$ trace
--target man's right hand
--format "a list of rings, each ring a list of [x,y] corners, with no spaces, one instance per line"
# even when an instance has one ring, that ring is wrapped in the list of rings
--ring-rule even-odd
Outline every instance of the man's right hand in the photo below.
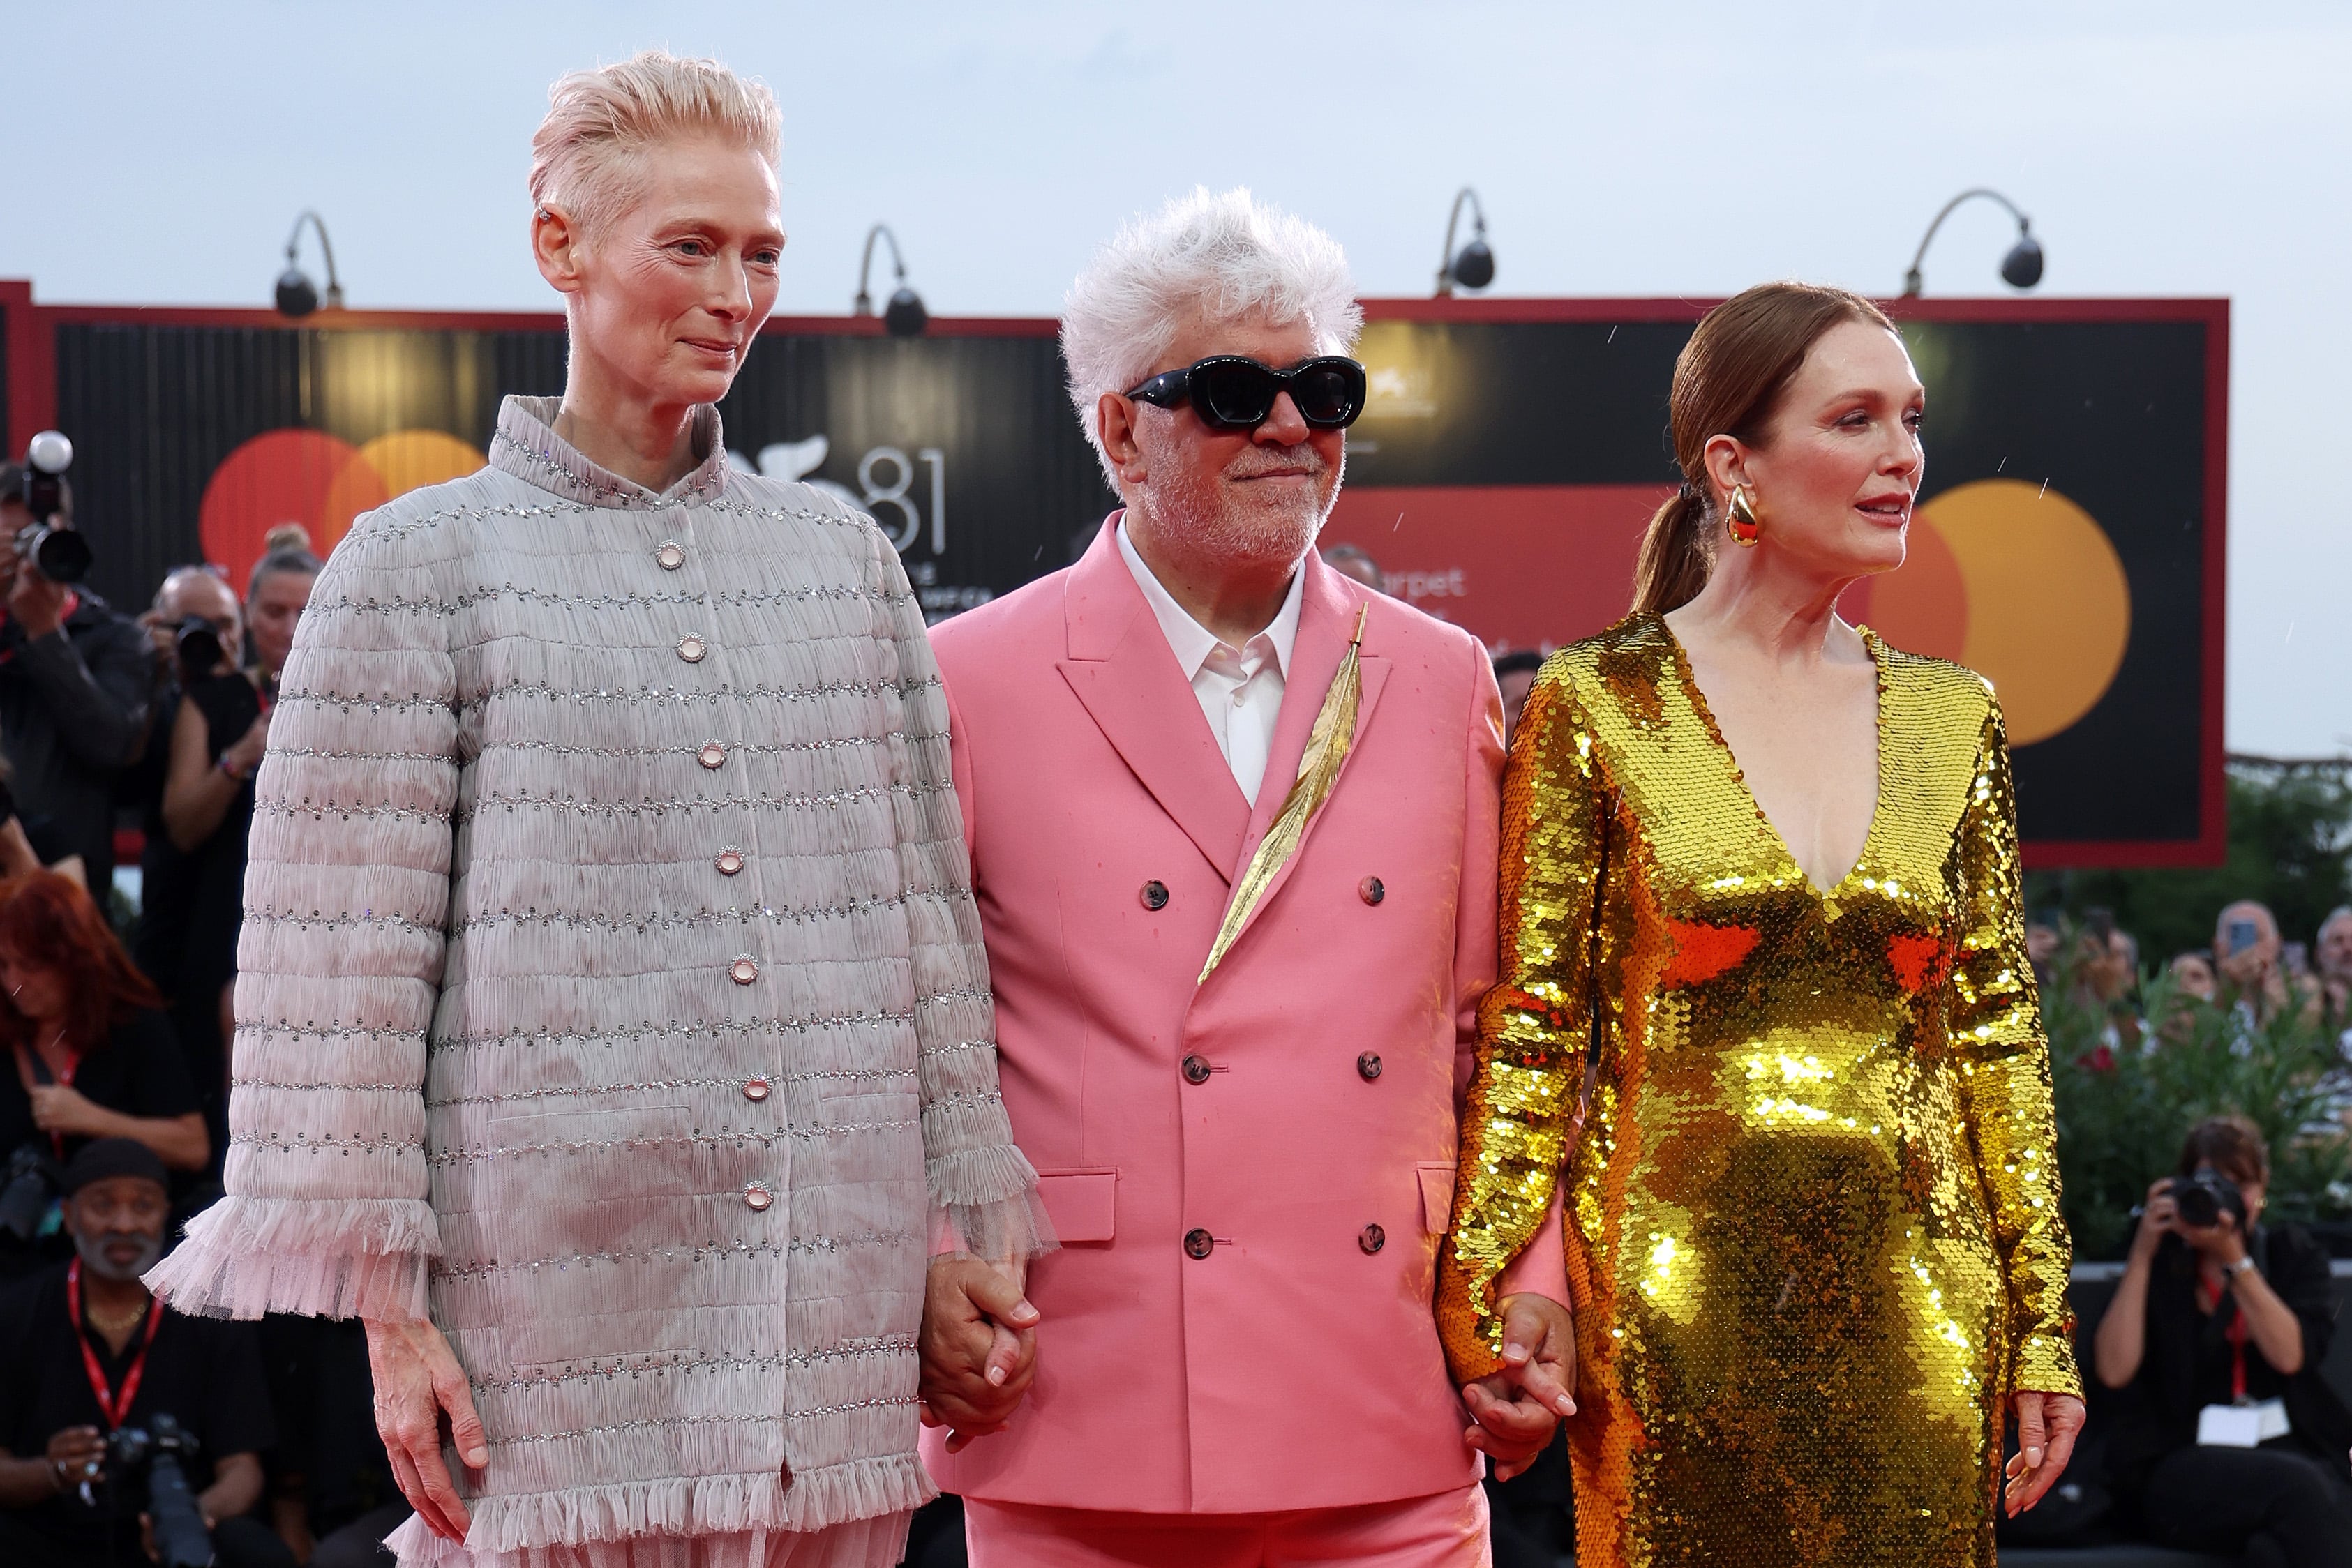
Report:
[[[58,1479],[61,1491],[96,1479],[103,1464],[107,1443],[97,1427],[86,1425],[65,1428],[53,1435],[47,1445],[44,1457],[50,1463]]]
[[[920,1344],[921,1418],[925,1426],[949,1427],[948,1450],[956,1453],[974,1438],[1002,1430],[1034,1379],[1037,1358],[1035,1329],[1041,1315],[1024,1297],[1017,1270],[960,1255],[944,1255],[929,1261]]]
[[[450,1541],[463,1542],[471,1521],[445,1465],[440,1444],[445,1425],[464,1465],[478,1471],[488,1464],[487,1438],[470,1396],[468,1382],[442,1333],[428,1322],[365,1320],[378,1431],[403,1494],[429,1529]]]

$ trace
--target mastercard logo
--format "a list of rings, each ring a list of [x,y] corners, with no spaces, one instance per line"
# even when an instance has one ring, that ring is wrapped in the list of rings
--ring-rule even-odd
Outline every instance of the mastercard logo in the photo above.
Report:
[[[199,531],[204,559],[226,568],[232,582],[242,582],[261,554],[269,529],[289,522],[303,525],[321,556],[332,549],[357,517],[415,488],[474,474],[487,463],[482,452],[457,437],[433,429],[393,432],[357,446],[321,431],[290,428],[267,432],[240,444],[223,460],[207,483],[200,507]]]
[[[2123,663],[2131,630],[2130,582],[2106,533],[2083,507],[2052,487],[1999,477],[1958,486],[1917,507],[1908,533],[1908,553],[1901,570],[1857,585],[1842,607],[1851,619],[1865,621],[1895,647],[1963,663],[1991,681],[2000,697],[2013,746],[2053,737],[2080,720],[2106,694]]]

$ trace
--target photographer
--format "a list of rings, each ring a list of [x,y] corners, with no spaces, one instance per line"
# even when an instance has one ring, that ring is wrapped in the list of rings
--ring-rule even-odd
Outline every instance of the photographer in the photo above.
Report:
[[[2159,1543],[2232,1554],[2264,1551],[2294,1568],[2346,1568],[2352,1563],[2352,1474],[2345,1463],[2352,1417],[2318,1375],[2333,1326],[2327,1254],[2298,1226],[2260,1224],[2269,1170],[2269,1154],[2258,1128],[2241,1116],[2202,1121],[2186,1137],[2177,1176],[2152,1185],[2121,1281],[2095,1333],[2095,1371],[2102,1385],[2124,1392],[2110,1448],[2111,1478],[2121,1499],[2137,1499],[2145,1523]]]
[[[89,1138],[136,1139],[173,1169],[196,1172],[207,1164],[210,1142],[179,1051],[152,988],[135,969],[88,894],[64,875],[37,869],[0,885],[0,1032],[13,1058],[0,1071],[0,1155],[34,1144],[68,1159]]]
[[[113,871],[111,810],[117,775],[135,761],[145,738],[152,665],[146,638],[135,622],[115,612],[95,592],[49,580],[14,545],[29,527],[52,519],[37,517],[26,502],[25,469],[14,463],[0,466],[0,748],[13,763],[17,802],[34,849],[46,864],[79,854],[88,885],[103,891]],[[70,520],[70,499],[60,480],[59,518]]]
[[[168,1539],[175,1525],[162,1499],[172,1465],[182,1474],[221,1568],[290,1568],[294,1557],[263,1523],[246,1515],[261,1495],[264,1478],[258,1454],[274,1441],[255,1325],[181,1316],[153,1301],[140,1278],[162,1254],[166,1209],[165,1172],[151,1150],[116,1138],[87,1145],[66,1168],[66,1221],[77,1252],[73,1262],[22,1285],[0,1305],[0,1338],[13,1352],[0,1362],[0,1559],[15,1568],[145,1564],[149,1541]],[[194,1439],[194,1452],[176,1451],[164,1439],[175,1425]]]

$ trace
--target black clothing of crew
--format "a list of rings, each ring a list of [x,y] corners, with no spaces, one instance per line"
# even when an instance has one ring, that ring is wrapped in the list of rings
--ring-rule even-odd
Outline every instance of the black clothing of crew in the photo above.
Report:
[[[162,1011],[137,1009],[98,1048],[80,1057],[71,1085],[95,1104],[124,1114],[146,1118],[179,1117],[200,1108],[172,1028]],[[25,1075],[25,1053],[10,1052],[0,1058],[0,1156],[37,1138],[60,1160],[68,1159],[90,1140],[79,1134],[54,1141],[35,1127]]]
[[[157,1411],[171,1414],[196,1437],[201,1451],[181,1461],[192,1490],[200,1493],[213,1482],[216,1462],[225,1456],[266,1450],[276,1442],[257,1327],[251,1323],[186,1316],[166,1310],[153,1337],[124,1426],[145,1427]],[[70,1321],[65,1269],[58,1267],[22,1284],[0,1301],[0,1343],[11,1350],[0,1362],[0,1444],[17,1458],[41,1456],[56,1432],[82,1425],[108,1430],[77,1339],[84,1335],[117,1399],[144,1340],[143,1324],[116,1354],[95,1328]],[[77,1563],[141,1563],[138,1517],[144,1499],[143,1480],[120,1478],[110,1465],[83,1503],[78,1486],[27,1509],[8,1511],[13,1524]]]
[[[0,618],[0,746],[12,766],[20,817],[36,853],[47,863],[74,853],[83,857],[89,886],[103,890],[113,876],[112,810],[117,776],[136,761],[145,738],[155,662],[147,632],[88,589],[76,589],[76,601],[56,632],[30,639],[14,618]]]

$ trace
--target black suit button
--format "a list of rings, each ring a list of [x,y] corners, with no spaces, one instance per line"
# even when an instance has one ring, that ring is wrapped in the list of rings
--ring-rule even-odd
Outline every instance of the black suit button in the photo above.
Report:
[[[1359,1235],[1359,1246],[1367,1255],[1379,1253],[1385,1246],[1385,1232],[1381,1225],[1374,1223],[1364,1227]]]
[[[1169,890],[1162,883],[1155,879],[1144,883],[1139,894],[1141,903],[1149,910],[1156,912],[1164,908],[1170,901]]]
[[[1366,876],[1360,884],[1360,894],[1365,903],[1371,905],[1377,905],[1384,902],[1385,889],[1381,879],[1377,876]]]
[[[1210,1063],[1202,1056],[1194,1054],[1186,1056],[1181,1064],[1181,1071],[1186,1081],[1192,1084],[1200,1084],[1208,1081],[1213,1070]]]
[[[1383,1066],[1381,1058],[1378,1053],[1367,1051],[1359,1055],[1356,1064],[1360,1076],[1367,1082],[1377,1081],[1381,1074]]]
[[[1183,1248],[1188,1256],[1196,1260],[1208,1259],[1214,1248],[1215,1242],[1210,1232],[1203,1228],[1196,1228],[1187,1232],[1183,1239]]]

